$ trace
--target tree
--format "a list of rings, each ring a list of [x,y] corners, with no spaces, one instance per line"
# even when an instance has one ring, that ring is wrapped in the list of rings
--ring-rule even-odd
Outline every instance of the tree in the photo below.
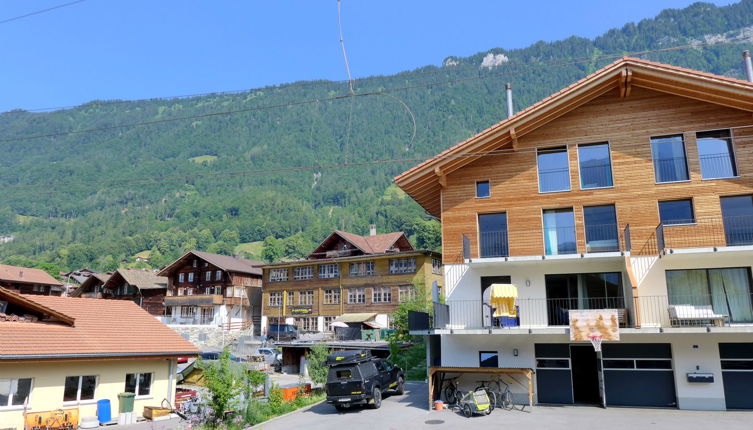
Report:
[[[425,348],[423,344],[410,344],[413,339],[409,332],[408,321],[408,315],[410,311],[427,312],[431,312],[432,306],[425,287],[423,284],[414,284],[415,295],[410,299],[399,304],[396,310],[392,315],[393,320],[393,324],[395,331],[388,336],[390,351],[390,361],[402,367],[407,376],[419,377],[425,375]]]
[[[330,348],[327,347],[326,344],[320,343],[316,343],[310,348],[310,352],[307,354],[307,358],[310,378],[315,383],[320,384],[324,384],[327,378],[328,368],[325,364],[328,356],[331,352]]]
[[[218,360],[214,363],[202,363],[202,368],[206,383],[206,386],[209,391],[209,405],[213,412],[216,423],[226,421],[229,417],[225,417],[225,412],[234,406],[234,400],[240,393],[243,388],[244,382],[243,378],[239,371],[234,367],[230,357],[229,349],[226,347],[220,355]]]
[[[273,263],[279,261],[284,255],[284,244],[279,240],[272,236],[268,236],[263,242],[262,255],[263,260],[268,263]]]

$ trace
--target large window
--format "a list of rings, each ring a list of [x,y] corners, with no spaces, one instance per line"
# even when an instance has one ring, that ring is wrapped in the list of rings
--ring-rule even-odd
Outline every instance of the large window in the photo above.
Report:
[[[479,367],[494,368],[499,367],[499,360],[497,351],[479,351]]]
[[[32,378],[21,378],[19,379],[0,379],[0,411],[6,408],[12,409],[16,409],[23,406],[26,400],[31,395],[32,382]]]
[[[269,295],[269,301],[268,305],[271,307],[277,307],[282,306],[282,292],[270,292]]]
[[[372,302],[375,303],[387,303],[391,302],[391,287],[386,286],[384,287],[373,287]]]
[[[537,149],[537,161],[539,184],[539,191],[543,193],[547,192],[570,191],[570,181],[568,152],[566,147]]]
[[[700,166],[703,179],[715,179],[736,177],[738,175],[737,171],[733,145],[729,130],[718,130],[716,131],[700,132],[696,134]]]
[[[689,179],[689,175],[688,170],[684,143],[682,135],[674,135],[672,136],[664,136],[651,138],[652,153],[655,173],[655,179],[657,183],[685,181]]]
[[[586,252],[592,253],[601,252],[612,252],[619,251],[619,245],[616,213],[614,205],[606,205],[602,206],[584,207],[584,216],[586,239]]]
[[[324,304],[339,304],[340,302],[340,290],[338,289],[325,289],[324,292]]]
[[[293,277],[294,280],[308,280],[314,278],[314,266],[302,266],[300,267],[295,267]]]
[[[399,295],[398,299],[400,303],[412,300],[416,297],[416,288],[412,285],[404,285],[399,287],[398,291]]]
[[[92,375],[93,376],[70,376],[65,378],[64,389],[63,402],[73,402],[90,401],[94,400],[97,381],[97,377]]]
[[[545,283],[547,302],[548,325],[569,325],[569,309],[626,309],[621,278],[619,272],[603,273],[563,274],[545,275]]]
[[[394,274],[415,273],[416,269],[416,258],[401,258],[397,259],[389,259],[390,274]]]
[[[125,384],[125,392],[135,393],[137,397],[145,397],[150,395],[152,379],[152,373],[135,373],[131,374],[127,374]]]
[[[299,294],[299,305],[304,305],[309,306],[314,304],[314,291],[312,290],[304,290],[306,291],[301,291]]]
[[[586,189],[610,187],[613,186],[613,181],[611,167],[610,149],[608,143],[596,143],[598,144],[578,145],[578,153],[581,188]]]
[[[365,304],[365,290],[362,288],[348,288],[348,304]]]
[[[184,273],[179,273],[178,278],[178,282],[182,283],[183,281],[184,283],[185,278]]]
[[[495,213],[491,214],[478,214],[479,240],[479,258],[502,257],[509,256],[508,249],[507,218],[506,213]]]
[[[375,274],[374,265],[374,261],[368,261],[364,262],[360,262],[350,263],[349,268],[349,273],[351,277],[371,276]]]
[[[185,318],[193,318],[196,314],[196,307],[194,306],[181,306],[180,309],[180,317]]]
[[[749,268],[720,268],[716,269],[668,270],[666,276],[670,305],[686,305],[695,308],[690,312],[703,312],[699,307],[706,306],[711,306],[714,314],[727,316],[731,322],[753,322],[753,308],[751,300],[751,276]]]
[[[476,182],[476,197],[479,198],[486,198],[490,197],[490,185],[489,181],[480,181]]]
[[[732,197],[721,197],[721,205],[727,246],[753,245],[753,196],[734,196]]]
[[[559,209],[543,210],[544,233],[545,249],[546,255],[572,254],[577,252],[574,215],[571,207],[566,209]]]
[[[332,279],[340,277],[339,270],[339,264],[324,264],[318,266],[318,275],[320,279]]]
[[[288,279],[288,269],[286,268],[281,268],[277,269],[271,269],[269,272],[269,281],[272,282],[276,282],[287,281]]]
[[[317,321],[317,317],[300,317],[295,319],[296,326],[301,330],[305,332],[318,332]]]
[[[688,199],[680,200],[659,202],[659,210],[661,223],[664,225],[691,224],[695,222],[693,211],[693,207],[692,200]]]

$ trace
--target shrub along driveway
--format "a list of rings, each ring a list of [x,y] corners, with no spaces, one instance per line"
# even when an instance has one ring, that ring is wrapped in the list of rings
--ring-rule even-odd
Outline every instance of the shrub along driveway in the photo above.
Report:
[[[304,428],[309,429],[332,429],[343,430],[444,428],[448,427],[464,429],[493,428],[577,430],[631,430],[651,428],[665,430],[705,430],[714,429],[735,430],[750,429],[753,422],[753,412],[688,411],[664,409],[614,408],[602,409],[597,407],[575,406],[558,407],[554,406],[537,406],[525,412],[496,410],[489,416],[478,416],[468,419],[458,413],[448,410],[437,412],[427,410],[427,388],[425,383],[407,382],[406,387],[407,395],[384,397],[381,409],[375,410],[358,407],[343,413],[337,412],[333,406],[323,403],[304,411],[297,412],[260,425],[265,430]]]

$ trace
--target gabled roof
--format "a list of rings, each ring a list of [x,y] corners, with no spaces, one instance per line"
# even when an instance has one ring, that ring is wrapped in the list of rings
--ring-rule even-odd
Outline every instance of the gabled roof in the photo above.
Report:
[[[265,263],[258,261],[217,254],[194,250],[186,253],[175,261],[160,271],[158,275],[167,276],[175,269],[181,266],[181,262],[186,258],[191,255],[203,260],[225,271],[230,272],[257,275],[262,277],[262,269],[259,267]]]
[[[104,284],[108,281],[111,276],[110,274],[100,273],[94,273],[90,276],[74,290],[70,294],[71,297],[80,297],[83,293],[88,291],[94,286],[98,284]]]
[[[145,269],[118,269],[104,284],[105,288],[113,288],[122,280],[129,284],[142,290],[153,289],[167,289],[167,278],[157,275],[154,271]]]
[[[10,290],[0,287],[0,300],[17,306],[23,309],[27,312],[33,312],[38,313],[53,320],[56,320],[70,326],[74,325],[75,321],[74,317],[70,316],[30,299],[32,296],[28,296],[22,295]]]
[[[47,322],[0,322],[0,360],[21,360],[78,358],[82,359],[103,358],[193,356],[199,352],[195,346],[131,301],[93,299],[47,296],[17,295],[21,300],[75,319],[74,326]],[[117,324],[103,324],[103,316]]]
[[[629,96],[632,86],[641,87],[738,109],[753,112],[753,83],[745,81],[631,57],[624,57],[523,110],[509,118],[455,145],[432,158],[408,170],[395,178],[395,183],[434,216],[441,217],[440,192],[445,176],[485,155],[488,151],[495,150],[507,145],[510,150],[514,150],[518,139],[582,105],[610,91],[617,90],[619,98]]]
[[[342,231],[336,230],[325,239],[308,257],[312,257],[326,252],[328,247],[334,241],[340,238],[348,242],[365,254],[381,254],[392,248],[398,241],[404,240],[402,247],[412,251],[413,248],[403,232],[397,232],[367,236],[362,236]]]
[[[17,283],[21,283],[40,284],[56,286],[60,286],[64,285],[46,272],[40,269],[14,266],[0,264],[0,281],[7,281]]]

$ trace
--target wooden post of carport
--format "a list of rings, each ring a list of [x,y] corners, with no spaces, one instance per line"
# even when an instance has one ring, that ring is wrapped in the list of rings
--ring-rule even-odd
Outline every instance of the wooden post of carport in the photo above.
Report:
[[[491,368],[469,367],[432,367],[429,367],[429,409],[432,410],[434,399],[434,386],[435,376],[438,374],[443,376],[447,373],[455,373],[490,374],[523,375],[527,380],[527,385],[525,385],[512,376],[509,377],[514,383],[527,390],[528,394],[529,406],[533,407],[534,401],[533,370],[529,368]],[[441,386],[439,386],[439,394],[441,398]]]

